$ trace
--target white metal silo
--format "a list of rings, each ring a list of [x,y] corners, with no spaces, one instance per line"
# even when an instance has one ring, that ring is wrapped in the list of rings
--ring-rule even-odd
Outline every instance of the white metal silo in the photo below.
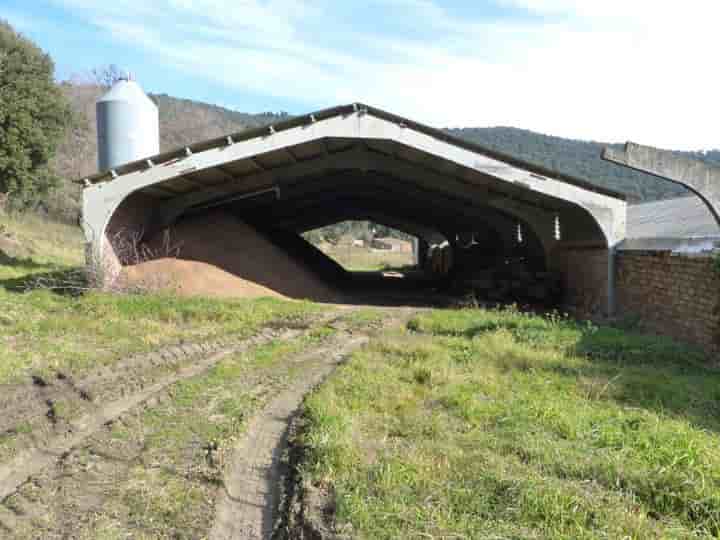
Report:
[[[159,113],[157,107],[136,82],[128,78],[119,81],[96,103],[98,143],[98,166],[100,171],[116,168],[123,164],[159,154]]]

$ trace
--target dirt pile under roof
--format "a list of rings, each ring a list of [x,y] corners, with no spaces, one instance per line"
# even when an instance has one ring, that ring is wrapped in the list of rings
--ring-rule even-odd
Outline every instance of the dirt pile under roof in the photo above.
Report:
[[[307,299],[324,302],[339,302],[339,294],[299,260],[293,258],[268,240],[254,229],[231,215],[223,212],[210,214],[181,221],[171,230],[171,243],[179,247],[179,255],[175,257],[162,257],[124,268],[120,277],[122,285],[153,289],[174,289],[180,294],[187,296],[203,296],[237,298],[249,298],[267,296]]]

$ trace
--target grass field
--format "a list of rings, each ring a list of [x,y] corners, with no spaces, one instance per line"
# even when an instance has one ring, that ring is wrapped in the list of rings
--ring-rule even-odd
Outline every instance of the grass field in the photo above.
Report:
[[[352,271],[369,271],[388,270],[412,266],[414,262],[412,253],[371,250],[367,248],[348,245],[328,247],[323,251],[347,270]]]
[[[46,286],[32,286],[38,278],[45,277],[44,283],[50,283],[77,269],[83,262],[83,240],[80,230],[74,227],[48,222],[29,216],[18,218],[1,216],[0,224],[31,253],[28,257],[0,261],[0,366],[0,384],[13,382],[34,374],[61,371],[77,375],[94,366],[111,363],[130,354],[156,349],[168,343],[201,341],[231,334],[240,337],[251,334],[263,325],[275,320],[306,317],[320,309],[309,303],[283,301],[270,299],[225,301],[205,299],[183,299],[170,296],[147,294],[126,296],[90,291],[80,295],[67,291],[54,291]]]
[[[702,354],[667,340],[638,336],[611,329],[577,324],[558,317],[543,318],[511,311],[468,310],[432,311],[413,318],[405,331],[387,335],[356,354],[322,388],[306,400],[306,428],[301,439],[308,452],[301,468],[306,480],[335,495],[337,528],[358,538],[717,538],[720,534],[720,374],[701,367]]]
[[[307,450],[301,467],[305,480],[336,496],[336,528],[358,538],[720,538],[720,373],[703,367],[704,356],[698,351],[664,339],[577,323],[558,316],[539,317],[510,310],[426,310],[412,319],[402,331],[388,332],[357,353],[306,401],[301,441]],[[303,320],[324,308],[307,303],[272,300],[230,301],[179,298],[148,294],[123,296],[90,291],[78,294],[32,285],[38,277],[58,277],[82,265],[82,236],[76,228],[25,218],[0,217],[0,225],[28,249],[28,255],[0,260],[0,386],[58,370],[80,376],[92,367],[178,341],[198,341],[230,334],[243,337],[274,321]],[[246,419],[295,373],[280,361],[334,334],[329,326],[291,343],[277,341],[225,359],[205,374],[174,385],[167,398],[112,426],[112,443],[131,456],[137,446],[151,458],[148,466],[133,465],[123,483],[113,483],[109,508],[121,509],[129,523],[141,523],[149,538],[202,532],[212,512],[208,494],[217,482],[223,453],[244,429]],[[352,249],[345,264],[358,271],[406,265],[405,259],[390,260],[387,254]],[[125,527],[111,511],[88,524],[88,539],[102,528],[109,538],[127,537]],[[383,314],[377,309],[347,313],[347,323],[361,329],[381,322]]]
[[[18,240],[29,256],[12,260],[0,261],[0,267],[4,273],[0,279],[6,280],[12,277],[21,277],[33,272],[42,272],[70,266],[80,266],[83,261],[83,247],[84,239],[80,228],[60,223],[52,222],[31,214],[15,215],[8,215],[0,211],[0,231],[5,231],[12,237]]]

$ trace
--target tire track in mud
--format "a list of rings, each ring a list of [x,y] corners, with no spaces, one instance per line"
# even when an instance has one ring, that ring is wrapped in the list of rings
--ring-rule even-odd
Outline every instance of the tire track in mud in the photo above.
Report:
[[[268,406],[254,417],[241,444],[235,448],[233,462],[224,480],[224,486],[217,504],[215,523],[210,536],[210,540],[251,539],[266,539],[271,537],[275,518],[275,510],[279,502],[279,484],[281,479],[280,460],[287,441],[286,432],[291,418],[300,405],[303,397],[325,377],[350,353],[370,340],[367,336],[350,339],[334,350],[314,350],[311,359],[316,360],[315,364],[303,374],[302,378],[275,398]]]
[[[188,362],[193,362],[127,396],[112,401],[86,414],[63,425],[64,431],[47,439],[36,447],[21,452],[12,459],[0,464],[0,503],[17,492],[19,488],[31,478],[56,463],[89,438],[122,415],[138,407],[177,382],[196,376],[208,370],[228,355],[235,354],[269,342],[275,339],[294,339],[308,332],[313,328],[325,324],[330,324],[341,315],[336,311],[329,315],[309,322],[306,329],[291,329],[267,328],[255,335],[194,362],[192,358],[188,358]],[[35,399],[44,406],[48,420],[52,423],[54,407],[54,401],[52,397],[61,392],[40,379],[35,383],[41,399]],[[76,383],[61,376],[59,378],[73,392],[78,393],[83,400],[88,401],[82,396],[89,395],[85,390],[79,390]],[[185,346],[190,348],[189,352],[196,352],[193,346]],[[182,355],[173,353],[177,360]]]
[[[223,483],[224,487],[216,504],[215,520],[209,540],[258,540],[272,538],[281,497],[281,486],[284,472],[283,455],[288,446],[288,436],[292,420],[300,409],[304,396],[317,386],[353,352],[370,341],[370,334],[350,335],[336,347],[312,351],[308,354],[310,365],[304,374],[251,419],[246,434],[234,449],[231,464],[224,476]],[[412,312],[405,310],[398,310],[393,320],[385,321],[385,326],[398,325],[408,319]]]
[[[225,357],[253,349],[279,339],[290,340],[312,334],[314,330],[326,325],[335,329],[335,335],[299,352],[289,353],[270,367],[261,367],[242,375],[242,386],[261,389],[258,412],[300,380],[312,379],[319,382],[353,349],[368,340],[368,336],[386,325],[393,316],[385,317],[382,322],[353,322],[351,313],[363,307],[333,306],[332,310],[301,325],[290,324],[288,328],[279,323],[266,328],[253,337],[226,343],[225,347],[200,360],[176,353],[172,367],[178,371],[164,377],[160,377],[139,391],[125,395],[102,406],[104,396],[96,394],[94,388],[86,385],[86,380],[74,381],[53,378],[31,387],[35,399],[40,400],[59,390],[73,392],[77,401],[92,409],[92,413],[68,423],[63,419],[49,430],[55,435],[40,447],[31,449],[0,465],[0,538],[88,539],[109,525],[128,535],[143,531],[154,537],[152,521],[128,514],[126,491],[137,479],[137,474],[171,474],[199,488],[208,500],[192,512],[199,518],[196,537],[206,537],[211,529],[217,503],[222,497],[222,467],[212,479],[189,467],[195,458],[182,462],[181,468],[168,469],[151,454],[145,442],[152,432],[143,432],[138,420],[143,412],[166,407],[172,402],[173,384],[206,372]],[[277,505],[277,481],[270,482],[272,498],[265,506],[271,510],[265,514],[268,527],[272,526],[273,510]],[[130,439],[116,440],[113,429],[117,426],[132,431]],[[206,447],[193,444],[186,449],[191,452],[203,451]],[[90,401],[84,399],[80,392],[87,388],[92,390]],[[237,454],[230,444],[227,455],[231,461]],[[297,395],[298,404],[309,388]],[[193,364],[180,368],[180,361]],[[250,412],[250,422],[255,414]]]
[[[107,404],[94,413],[70,422],[67,432],[50,439],[45,447],[23,452],[9,462],[0,466],[0,500],[7,498],[32,476],[38,473],[55,462],[102,428],[106,424],[139,405],[174,383],[202,373],[211,367],[224,357],[232,353],[228,351],[215,354],[201,361],[181,370],[177,373],[147,387],[142,391]]]

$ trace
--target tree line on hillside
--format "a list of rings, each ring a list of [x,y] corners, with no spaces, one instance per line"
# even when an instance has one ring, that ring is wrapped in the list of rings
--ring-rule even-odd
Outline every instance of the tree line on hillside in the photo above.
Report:
[[[15,31],[8,23],[0,21],[0,194],[5,194],[13,208],[26,209],[40,206],[58,218],[75,222],[80,208],[80,188],[70,181],[95,173],[97,159],[95,113],[95,102],[121,74],[115,66],[101,67],[59,83],[55,82],[53,60],[28,39]],[[687,194],[681,186],[605,162],[600,157],[604,143],[565,139],[507,127],[448,129],[450,134],[482,145],[627,194],[633,201],[649,201]],[[159,107],[161,130],[161,151],[251,128],[263,126],[290,118],[287,113],[248,114],[205,103],[158,94],[150,96]],[[683,153],[691,157],[720,164],[720,149],[705,153]],[[344,234],[343,225],[338,224],[336,234]]]
[[[670,198],[689,194],[688,190],[681,185],[670,182],[605,161],[601,157],[602,150],[608,146],[621,150],[624,145],[575,140],[540,134],[526,130],[509,127],[495,127],[493,128],[468,128],[447,130],[453,135],[503,153],[514,155],[552,170],[590,181],[598,185],[626,194],[631,202],[649,201]],[[713,164],[720,164],[720,149],[707,152],[677,152],[677,154]]]
[[[404,232],[385,225],[368,221],[348,220],[331,225],[309,231],[303,234],[304,238],[313,244],[318,245],[323,242],[327,242],[331,244],[337,244],[344,237],[362,240],[368,245],[374,238],[398,238],[404,240],[412,240],[413,236]]]

